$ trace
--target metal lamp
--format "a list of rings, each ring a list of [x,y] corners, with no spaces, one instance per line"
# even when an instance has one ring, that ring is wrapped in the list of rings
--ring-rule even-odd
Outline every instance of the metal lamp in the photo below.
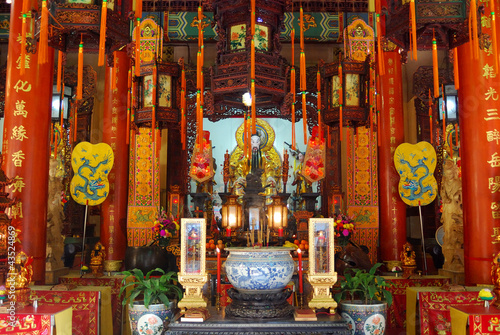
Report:
[[[278,229],[282,228],[287,227],[287,209],[286,204],[282,203],[280,196],[273,196],[272,198],[273,202],[268,206],[268,224],[271,229]]]
[[[228,229],[236,229],[242,227],[242,209],[241,205],[237,202],[238,196],[234,195],[229,195],[227,198],[227,202],[223,205],[221,210],[222,218],[222,227]]]

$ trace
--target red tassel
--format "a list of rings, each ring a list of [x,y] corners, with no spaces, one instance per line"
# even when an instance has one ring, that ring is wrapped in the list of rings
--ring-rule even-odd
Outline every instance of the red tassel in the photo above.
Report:
[[[437,43],[435,38],[433,38],[432,43],[432,50],[433,68],[433,72],[434,92],[434,97],[437,98],[439,97],[439,79],[438,60],[437,47]]]
[[[417,41],[416,22],[416,18],[415,1],[411,0],[410,3],[411,24],[412,32],[412,41],[413,57],[416,62],[417,59]]]
[[[136,22],[135,41],[136,45],[135,52],[135,76],[140,76],[141,71],[140,66],[140,57],[141,53],[140,48],[140,27],[141,19],[137,17]]]
[[[81,101],[83,94],[83,43],[82,41],[79,45],[78,60],[78,65],[77,84],[77,99]]]
[[[61,92],[61,83],[63,74],[62,73],[62,64],[63,60],[62,59],[63,57],[63,53],[60,49],[58,52],[58,61],[57,80],[57,91],[60,92]]]
[[[140,19],[141,17],[142,19],[142,0],[136,0],[136,6],[135,13],[135,17]]]
[[[458,53],[457,48],[456,46],[453,50],[454,56],[454,85],[456,90],[460,89],[459,88],[459,78],[458,59]]]
[[[103,66],[104,64],[105,49],[106,35],[106,31],[107,9],[107,0],[103,0],[102,5],[101,14],[100,35],[99,49],[98,56],[98,66]]]
[[[380,14],[376,15],[377,35],[377,45],[378,51],[379,75],[384,75],[385,73],[385,67],[383,55],[383,50],[381,42],[381,33],[382,35],[380,20]]]
[[[40,29],[39,51],[38,58],[38,64],[45,64],[48,60],[48,15],[47,2],[46,0],[42,0],[42,9]]]
[[[432,101],[431,90],[429,89],[429,116],[430,134],[430,142],[432,145],[433,141],[433,130],[432,113]]]

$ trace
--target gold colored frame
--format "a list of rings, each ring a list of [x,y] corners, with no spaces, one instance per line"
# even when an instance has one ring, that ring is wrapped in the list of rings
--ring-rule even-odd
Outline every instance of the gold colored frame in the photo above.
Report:
[[[337,305],[331,294],[330,289],[337,281],[337,274],[335,271],[335,258],[334,235],[334,218],[310,218],[308,230],[309,232],[309,269],[307,277],[313,288],[313,297],[308,304],[311,309],[330,308],[330,312],[334,312]],[[327,255],[316,255],[316,247],[318,243],[318,233],[320,229],[324,230],[324,243],[328,244]],[[316,267],[316,259],[327,256],[321,263],[327,262],[327,270],[323,271],[319,271]]]
[[[182,218],[181,223],[180,234],[181,256],[180,272],[178,277],[185,290],[184,296],[178,304],[179,308],[203,307],[207,307],[207,302],[203,296],[203,287],[208,280],[208,275],[206,271],[206,220],[203,218]],[[200,258],[196,261],[199,267],[199,271],[189,271],[188,248],[189,235],[195,227],[197,229],[199,245],[198,244]]]

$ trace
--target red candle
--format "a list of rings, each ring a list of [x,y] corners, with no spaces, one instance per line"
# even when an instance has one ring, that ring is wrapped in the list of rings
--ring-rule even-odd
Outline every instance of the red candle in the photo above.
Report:
[[[279,237],[283,237],[283,229],[281,226],[278,230],[278,235]]]
[[[297,250],[298,254],[298,265],[299,283],[299,293],[302,294],[303,292],[303,282],[302,265],[302,257],[301,250],[299,249]]]
[[[217,256],[217,291],[220,295],[221,291],[221,255],[220,250],[217,246],[216,250]]]
[[[229,227],[227,228],[226,229],[226,237],[231,237],[231,228]]]

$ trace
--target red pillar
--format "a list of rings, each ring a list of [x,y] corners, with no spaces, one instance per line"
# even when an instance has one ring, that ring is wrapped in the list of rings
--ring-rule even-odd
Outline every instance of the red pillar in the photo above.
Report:
[[[112,90],[113,68],[107,66],[105,75],[103,129],[103,141],[112,147],[114,154],[114,165],[109,175],[110,189],[109,195],[102,205],[100,234],[102,242],[106,249],[106,260],[124,260],[127,242],[126,237],[128,176],[128,164],[129,154],[127,140],[127,93],[129,60],[125,51],[114,52],[116,72],[116,89]]]
[[[20,39],[22,28],[22,1],[13,1],[11,5],[11,14],[8,49],[3,149],[3,168],[8,178],[15,178],[16,182],[7,191],[20,201],[9,210],[13,226],[21,229],[20,237],[22,244],[21,248],[30,256],[34,258],[32,280],[38,283],[43,283],[45,279],[46,224],[48,193],[48,169],[50,153],[49,136],[54,64],[53,49],[49,48],[48,62],[42,65],[38,65],[38,55],[27,53],[25,73],[21,75],[19,67],[20,63],[21,46]]]
[[[397,146],[404,142],[402,75],[400,55],[397,51],[384,51],[385,74],[378,77],[381,82],[382,106],[380,111],[379,140],[379,181],[380,229],[380,259],[384,261],[394,261],[400,259],[399,255],[406,240],[406,205],[401,199],[398,191],[399,175],[394,166],[393,156]]]
[[[480,50],[478,59],[474,59],[470,42],[459,47],[458,51],[459,73],[459,116],[461,149],[464,228],[464,241],[465,273],[466,285],[481,284],[491,284],[490,270],[493,254],[500,250],[500,244],[494,244],[494,239],[499,236],[500,224],[500,167],[496,162],[495,158],[498,154],[500,141],[498,134],[500,127],[500,115],[499,111],[500,95],[500,77],[499,72],[494,76],[495,63],[493,54],[488,55],[484,50]],[[485,33],[492,36],[490,27],[483,27]],[[485,1],[484,6],[489,7],[489,3]],[[491,13],[487,7],[486,13]],[[497,28],[497,36],[500,31]]]

